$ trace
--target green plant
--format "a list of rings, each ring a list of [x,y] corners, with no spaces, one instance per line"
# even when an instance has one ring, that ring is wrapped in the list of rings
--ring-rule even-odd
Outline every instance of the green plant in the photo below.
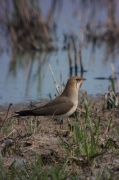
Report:
[[[7,135],[7,134],[9,131],[9,129],[14,122],[16,120],[12,118],[9,118],[4,126],[3,130],[3,134]]]
[[[84,100],[86,113],[85,118],[85,122],[87,125],[88,119],[88,102],[85,98]]]
[[[113,91],[115,92],[115,87],[114,78],[111,78],[110,82],[111,80],[111,86]]]
[[[101,119],[99,116],[95,116],[95,118],[89,116],[89,114],[88,109],[89,109],[87,100],[85,100],[85,107],[86,111],[85,118],[85,122],[76,122],[74,124],[72,140],[71,138],[70,141],[67,141],[61,140],[61,144],[65,150],[67,155],[67,163],[70,159],[74,160],[75,158],[75,160],[80,162],[80,159],[83,164],[87,165],[94,159],[104,154],[110,146],[111,145],[109,139],[110,138],[105,138],[105,134],[103,138],[105,141],[105,142],[103,146],[105,148],[101,148],[100,143],[100,133]],[[112,116],[109,122],[109,129],[111,128],[112,120],[113,119]]]

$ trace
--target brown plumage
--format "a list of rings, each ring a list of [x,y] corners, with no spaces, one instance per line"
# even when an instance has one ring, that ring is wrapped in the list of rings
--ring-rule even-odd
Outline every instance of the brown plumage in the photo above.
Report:
[[[73,76],[68,80],[65,88],[62,94],[56,98],[55,99],[44,106],[30,110],[23,110],[18,112],[14,112],[18,115],[16,116],[47,116],[59,119],[63,118],[68,117],[75,112],[76,109],[78,104],[78,90],[81,83],[81,82],[85,80],[84,78],[81,78],[77,76]]]

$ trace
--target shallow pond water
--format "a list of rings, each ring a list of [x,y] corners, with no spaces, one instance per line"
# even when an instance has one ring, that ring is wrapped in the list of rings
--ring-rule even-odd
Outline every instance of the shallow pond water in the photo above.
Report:
[[[36,52],[32,60],[30,56],[29,52],[22,56],[18,55],[15,62],[12,62],[9,54],[3,53],[0,59],[0,101],[2,104],[7,103],[12,103],[25,102],[29,100],[39,100],[42,98],[48,98],[48,95],[50,92],[53,98],[56,92],[51,72],[49,67],[49,63],[51,65],[54,75],[60,87],[60,72],[62,75],[62,79],[65,84],[69,76],[69,63],[67,55],[67,51],[62,51],[60,50],[56,53],[52,53],[48,54],[42,53],[43,54]],[[108,61],[105,65],[103,62],[103,58],[100,52],[101,50],[97,51],[95,59],[96,59],[93,63],[89,58],[88,50],[86,49],[83,53],[84,64],[84,68],[86,71],[83,76],[83,77],[87,79],[83,84],[82,89],[86,90],[88,94],[97,95],[95,94],[101,94],[106,92],[110,83],[108,79],[112,73],[112,69],[110,64]],[[115,70],[119,71],[118,70],[119,66],[118,59],[115,63]],[[78,70],[78,74],[80,77],[80,70]],[[104,77],[101,80],[100,77]],[[99,78],[100,79],[94,79]]]
[[[0,104],[11,103],[27,102],[30,100],[36,100],[38,101],[42,98],[48,98],[48,95],[50,92],[53,98],[56,92],[54,85],[52,75],[49,67],[49,63],[51,65],[54,75],[60,87],[60,72],[62,75],[62,79],[65,84],[70,75],[70,69],[68,55],[67,51],[62,51],[63,45],[63,33],[65,32],[78,34],[80,40],[85,41],[81,31],[79,34],[79,29],[81,30],[79,21],[72,15],[74,10],[72,6],[71,2],[65,1],[63,5],[62,12],[55,20],[58,20],[57,34],[58,38],[58,51],[48,53],[32,52],[27,52],[23,54],[17,53],[15,56],[9,47],[9,51],[3,51],[0,56]],[[110,83],[109,78],[114,71],[117,79],[115,82],[117,92],[118,90],[118,74],[119,68],[118,53],[115,55],[111,55],[106,58],[105,55],[107,49],[104,43],[100,47],[95,47],[94,52],[92,49],[92,44],[90,43],[84,46],[81,51],[82,55],[82,59],[85,71],[82,76],[87,79],[83,84],[82,89],[86,90],[88,94],[94,95],[101,94],[106,92]],[[48,10],[50,6],[50,0],[48,4],[45,0],[40,0],[41,6],[44,18],[45,16],[46,18]],[[1,36],[1,46],[6,46],[2,44],[7,44],[5,31],[4,33],[4,27],[0,28]],[[100,13],[96,15],[97,21],[101,19],[106,15],[106,10],[105,12],[103,8]],[[81,76],[80,75],[80,63],[78,63],[78,71],[77,75]],[[87,22],[88,16],[83,19]],[[74,68],[72,75],[75,75]],[[103,14],[100,16],[101,12]]]

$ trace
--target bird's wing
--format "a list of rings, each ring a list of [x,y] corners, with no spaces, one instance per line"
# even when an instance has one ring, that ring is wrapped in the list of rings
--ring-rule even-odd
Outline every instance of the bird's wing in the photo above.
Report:
[[[55,99],[49,103],[42,107],[38,108],[32,110],[33,113],[39,115],[45,115],[49,116],[58,115],[65,114],[67,112],[73,107],[73,103],[66,97],[61,97],[61,95],[59,99],[59,97]]]

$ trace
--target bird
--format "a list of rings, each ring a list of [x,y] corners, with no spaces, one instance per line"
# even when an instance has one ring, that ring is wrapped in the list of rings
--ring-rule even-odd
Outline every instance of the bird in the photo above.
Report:
[[[67,118],[73,114],[76,110],[78,105],[78,93],[80,85],[85,79],[81,77],[75,76],[73,76],[68,79],[66,86],[61,95],[60,95],[50,102],[43,106],[29,110],[23,110],[15,112],[15,113],[17,117],[22,116],[41,116],[52,117],[53,119],[57,119],[61,121],[63,120],[61,119]]]

